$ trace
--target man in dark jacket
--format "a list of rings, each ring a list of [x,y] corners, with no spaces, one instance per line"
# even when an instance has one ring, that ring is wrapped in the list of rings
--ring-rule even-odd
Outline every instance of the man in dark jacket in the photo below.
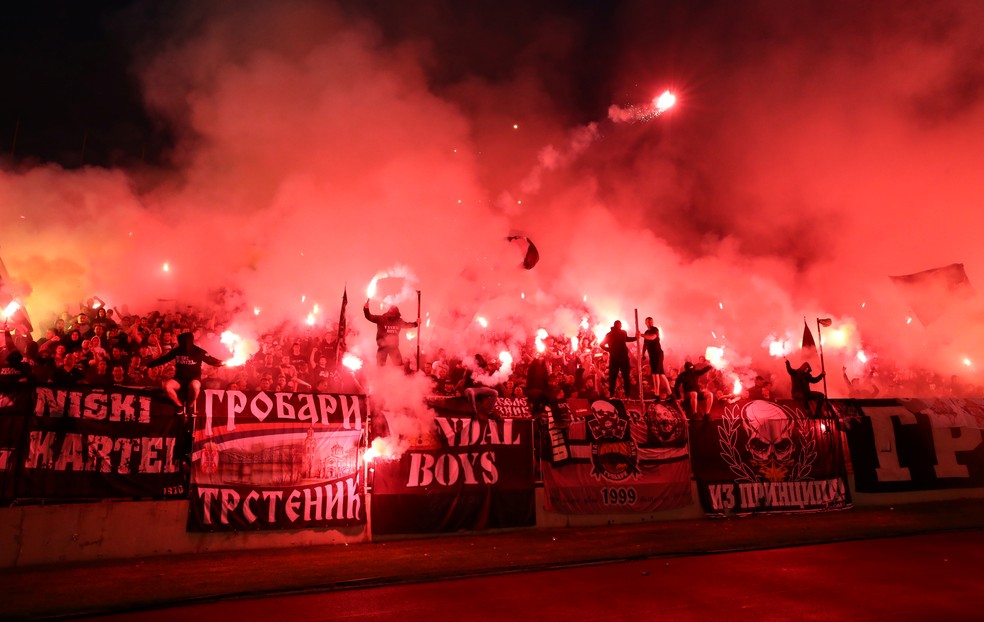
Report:
[[[631,395],[630,361],[627,343],[636,340],[637,336],[629,337],[623,328],[620,321],[616,320],[610,330],[601,342],[600,347],[609,353],[609,397],[614,398],[618,376],[621,372],[624,389],[624,396],[627,400]]]
[[[8,353],[5,358],[4,364],[0,366],[0,385],[29,381],[33,378],[31,366],[24,359],[23,355],[19,351],[15,350]]]
[[[223,361],[211,356],[203,349],[194,344],[194,337],[192,333],[186,332],[178,336],[178,346],[172,349],[163,355],[148,362],[146,367],[155,367],[163,365],[173,360],[175,364],[175,371],[174,378],[167,380],[164,385],[165,394],[178,406],[179,414],[184,415],[186,411],[189,415],[194,415],[196,401],[201,388],[202,362],[215,366],[220,366],[224,365]]]
[[[811,385],[819,382],[824,378],[825,372],[815,377],[811,373],[812,369],[810,363],[804,362],[799,368],[793,369],[787,358],[785,365],[791,380],[792,394],[793,399],[801,402],[804,406],[808,415],[816,416],[820,414],[820,409],[826,397],[823,393],[811,390]],[[811,402],[815,403],[811,410]]]
[[[680,372],[675,381],[673,393],[681,399],[685,410],[690,417],[696,419],[698,415],[698,403],[703,399],[705,408],[701,414],[703,419],[709,418],[710,411],[713,404],[713,394],[707,390],[701,390],[698,378],[712,369],[710,365],[697,369],[693,363],[688,361],[684,364],[684,369]]]
[[[381,366],[385,365],[388,358],[392,360],[395,365],[403,367],[403,360],[399,348],[401,331],[406,328],[417,328],[417,322],[408,322],[402,319],[399,309],[395,306],[391,306],[386,312],[381,315],[371,314],[369,308],[369,299],[364,306],[364,314],[367,319],[377,325],[376,341],[377,345],[377,364]]]

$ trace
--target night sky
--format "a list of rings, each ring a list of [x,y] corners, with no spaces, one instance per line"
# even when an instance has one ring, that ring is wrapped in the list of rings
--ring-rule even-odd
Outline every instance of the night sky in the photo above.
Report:
[[[333,308],[343,287],[359,291],[376,275],[399,272],[424,291],[433,313],[432,345],[474,351],[484,338],[472,320],[480,314],[496,329],[523,340],[539,327],[571,335],[585,316],[601,327],[639,312],[656,317],[671,357],[698,356],[709,346],[724,347],[730,369],[773,366],[769,343],[798,344],[804,318],[833,317],[845,340],[830,356],[862,373],[858,352],[908,365],[977,376],[976,358],[984,359],[979,300],[930,289],[914,294],[945,301],[943,320],[921,325],[909,295],[887,278],[962,262],[972,287],[984,278],[984,254],[979,243],[984,129],[984,4],[973,0],[870,1],[538,2],[289,2],[40,2],[1,10],[0,63],[5,82],[0,120],[0,252],[11,275],[6,294],[20,296],[36,316],[96,293],[112,303],[147,309],[160,299],[207,300],[220,288],[260,315],[242,319],[246,331],[307,317],[314,301]],[[535,270],[519,270],[516,249],[502,241],[516,231],[535,239],[542,258]],[[679,96],[678,105],[657,118],[619,114],[644,109],[667,88]]]

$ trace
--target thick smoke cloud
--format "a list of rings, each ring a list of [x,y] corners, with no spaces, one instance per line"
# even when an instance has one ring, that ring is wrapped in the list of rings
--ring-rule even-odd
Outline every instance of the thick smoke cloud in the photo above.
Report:
[[[729,363],[779,371],[767,348],[773,338],[798,346],[804,318],[830,316],[851,335],[844,348],[828,342],[828,367],[852,360],[859,347],[890,361],[978,377],[961,362],[984,348],[977,306],[964,304],[928,327],[906,322],[912,313],[887,277],[962,261],[972,283],[984,278],[984,258],[976,239],[984,190],[980,182],[984,44],[978,38],[984,10],[977,2],[909,3],[617,3],[604,11],[605,29],[578,12],[503,5],[497,18],[483,24],[470,10],[435,1],[395,15],[371,3],[358,8],[317,3],[192,3],[149,35],[133,56],[148,108],[175,131],[177,145],[168,166],[139,170],[37,168],[0,171],[0,253],[36,313],[97,294],[138,311],[169,301],[199,304],[223,288],[256,330],[304,319],[317,303],[322,318],[335,319],[343,286],[349,288],[351,324],[363,331],[355,346],[369,354],[372,332],[357,315],[371,278],[397,265],[410,267],[430,318],[424,342],[464,356],[477,352],[486,333],[474,320],[488,317],[491,331],[525,341],[539,327],[572,335],[586,312],[603,327],[619,318],[631,328],[634,308],[656,319],[671,357],[700,356],[708,346],[723,347]],[[606,120],[607,107],[645,104],[667,87],[679,94],[678,106],[653,121],[615,124]],[[503,239],[516,229],[534,238],[543,260],[530,272],[516,268],[523,255]],[[407,318],[415,312],[413,299],[400,303]]]

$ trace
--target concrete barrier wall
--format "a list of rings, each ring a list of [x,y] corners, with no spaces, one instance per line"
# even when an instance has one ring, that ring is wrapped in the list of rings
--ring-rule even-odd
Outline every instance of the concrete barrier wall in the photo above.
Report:
[[[360,527],[347,530],[303,530],[279,532],[247,532],[208,534],[186,532],[188,501],[106,501],[106,502],[0,508],[0,531],[5,535],[0,546],[0,567],[9,568],[92,561],[104,559],[136,559],[150,556],[191,554],[235,550],[291,548],[295,547],[366,543],[371,539],[368,530]],[[582,527],[702,518],[704,514],[697,500],[696,484],[692,486],[692,504],[676,510],[646,514],[579,515],[545,512],[542,487],[537,489],[537,528]],[[852,496],[857,506],[879,506],[973,498],[984,498],[984,489],[958,489],[882,494],[858,494],[853,489],[853,478],[849,478]],[[367,510],[371,503],[371,495],[367,495]]]
[[[0,509],[0,531],[5,535],[0,546],[0,567],[10,568],[107,559],[141,558],[149,556],[190,554],[219,551],[361,543],[369,539],[364,527],[347,530],[305,530],[274,532],[245,532],[208,534],[187,532],[188,501],[105,501],[107,502],[15,507]]]

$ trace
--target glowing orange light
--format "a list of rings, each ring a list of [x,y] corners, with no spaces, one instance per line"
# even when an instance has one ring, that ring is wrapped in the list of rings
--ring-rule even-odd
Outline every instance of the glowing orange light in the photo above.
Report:
[[[168,272],[170,271],[170,267],[168,262],[164,262],[162,268],[162,269],[164,272]]]
[[[231,330],[226,330],[220,335],[220,340],[230,351],[233,356],[224,362],[225,366],[235,367],[240,366],[246,363],[253,352],[258,350],[257,344],[251,340],[245,339]]]
[[[829,336],[832,345],[837,346],[842,346],[846,343],[847,339],[846,331],[840,328],[830,331]],[[825,334],[824,337],[828,337]]]
[[[598,324],[593,328],[593,332],[595,336],[599,341],[603,339],[607,335],[608,329],[604,324]]]
[[[399,457],[398,453],[398,449],[388,438],[380,437],[373,440],[369,448],[363,454],[363,459],[367,462],[372,462],[379,459],[387,460],[391,460]]]
[[[777,339],[772,339],[769,343],[768,347],[770,356],[777,357],[781,357],[785,355],[787,350],[787,342],[782,341]]]
[[[483,327],[483,328],[487,328],[488,326],[488,322],[486,318],[481,316],[477,316],[476,319],[477,323]]]
[[[674,106],[677,100],[676,96],[668,90],[658,96],[654,101],[654,105],[658,112],[662,112]]]
[[[708,346],[705,351],[705,357],[712,366],[719,369],[726,365],[726,361],[724,359],[724,348],[722,347]]]
[[[0,316],[6,319],[9,318],[21,308],[21,305],[16,301],[12,301],[0,312]]]
[[[342,364],[346,367],[353,371],[357,371],[362,368],[363,362],[360,358],[351,353],[345,353],[342,358]]]

